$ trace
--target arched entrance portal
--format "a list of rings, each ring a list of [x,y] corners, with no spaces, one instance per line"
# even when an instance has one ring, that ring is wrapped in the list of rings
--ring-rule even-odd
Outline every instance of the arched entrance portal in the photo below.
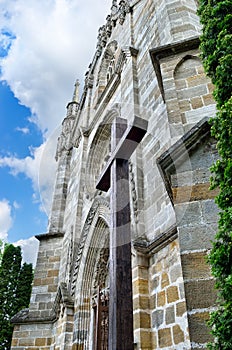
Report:
[[[89,236],[86,240],[85,246],[83,250],[82,260],[79,277],[77,280],[76,291],[78,313],[77,314],[74,327],[74,340],[76,344],[76,349],[93,350],[106,350],[108,347],[108,310],[109,292],[108,284],[109,276],[108,272],[109,258],[109,228],[108,226],[102,217],[98,217],[92,231],[90,229]]]

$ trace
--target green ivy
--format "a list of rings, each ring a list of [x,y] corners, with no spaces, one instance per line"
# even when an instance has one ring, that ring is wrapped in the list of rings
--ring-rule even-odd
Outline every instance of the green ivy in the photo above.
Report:
[[[211,314],[209,323],[214,340],[207,346],[211,350],[232,350],[232,0],[200,0],[198,13],[203,27],[203,33],[201,37],[201,47],[203,63],[206,73],[211,79],[215,87],[214,94],[218,111],[216,117],[212,119],[212,123],[211,132],[217,141],[217,148],[220,157],[212,167],[211,188],[219,188],[219,193],[215,200],[220,210],[219,216],[218,229],[209,258],[209,262],[211,265],[212,273],[215,278],[218,291],[218,309]]]

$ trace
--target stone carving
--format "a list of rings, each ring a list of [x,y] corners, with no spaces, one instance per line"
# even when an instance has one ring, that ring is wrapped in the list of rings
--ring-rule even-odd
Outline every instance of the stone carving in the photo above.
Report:
[[[138,221],[138,198],[137,194],[135,181],[133,169],[133,166],[130,160],[129,165],[129,175],[131,191],[132,202],[133,206],[133,210],[135,222],[137,225]]]
[[[130,12],[130,6],[128,2],[129,1],[122,0],[121,2],[120,0],[118,14],[119,23],[122,25],[123,24],[125,20],[126,14]]]
[[[112,19],[110,15],[109,14],[106,18],[106,32],[108,37],[110,37],[112,33],[113,24]]]
[[[100,67],[97,78],[96,85],[99,85],[100,80],[102,85],[106,86],[107,82],[108,82],[110,77],[114,74],[115,70],[115,53],[118,47],[117,41],[113,40],[115,41],[110,42],[107,46],[101,61]]]
[[[67,285],[70,285],[71,279],[72,264],[73,260],[74,247],[73,236],[73,225],[71,228],[70,241],[68,245],[67,256],[67,258],[65,270],[66,281]]]
[[[76,253],[74,259],[74,265],[72,278],[71,285],[71,295],[73,296],[75,292],[76,283],[80,264],[81,259],[84,246],[94,217],[99,206],[102,205],[108,208],[109,208],[109,204],[107,200],[99,197],[100,198],[95,199],[95,200],[90,210],[84,225],[80,239],[79,245]]]
[[[97,53],[99,53],[99,57],[102,52],[102,49],[106,46],[107,40],[107,32],[106,25],[104,25],[99,28],[97,40],[98,40],[97,43]]]
[[[116,15],[118,11],[117,0],[113,0],[112,3],[111,9],[111,13],[112,17]]]
[[[66,307],[68,307],[73,308],[74,304],[74,302],[68,291],[67,285],[65,282],[61,282],[59,286],[53,306],[52,314],[55,315],[55,319],[58,320],[60,313],[62,318]]]
[[[112,2],[111,13],[112,20],[116,23],[118,19],[121,25],[123,24],[126,16],[126,14],[130,12],[130,6],[129,1],[125,0],[123,0],[119,2],[119,5],[117,5],[117,1],[114,1]]]
[[[69,154],[70,151],[72,147],[71,137],[72,133],[72,129],[74,120],[74,118],[72,115],[71,117],[67,117],[63,120],[62,127],[62,131],[60,136],[58,139],[57,145],[56,156],[55,157],[56,161],[64,154]]]
[[[100,286],[100,288],[105,288],[108,286],[106,285],[108,273],[109,255],[109,247],[103,247],[100,252],[99,258],[97,263],[96,268],[94,275],[94,279],[93,288],[96,289],[97,289],[98,286]],[[108,246],[109,244],[109,240],[107,236],[106,243]]]
[[[113,1],[111,9],[111,14],[106,17],[106,25],[104,25],[99,28],[97,46],[97,55],[100,56],[104,47],[105,47],[108,39],[111,35],[113,26],[115,26],[117,22],[118,21],[121,25],[124,23],[126,16],[130,11],[130,6],[129,1],[125,0],[121,0],[123,1],[120,1],[119,5],[117,5],[117,1]]]

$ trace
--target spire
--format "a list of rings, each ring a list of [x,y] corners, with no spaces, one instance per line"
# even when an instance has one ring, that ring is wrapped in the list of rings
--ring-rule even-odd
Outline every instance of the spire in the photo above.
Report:
[[[79,100],[79,88],[80,84],[78,79],[77,78],[75,85],[74,91],[73,98],[72,102],[77,102],[78,104]]]

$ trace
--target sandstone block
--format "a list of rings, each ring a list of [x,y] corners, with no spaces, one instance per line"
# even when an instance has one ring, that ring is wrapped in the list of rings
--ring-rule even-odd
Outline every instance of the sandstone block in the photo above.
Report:
[[[204,344],[212,340],[212,336],[210,334],[209,329],[207,325],[207,321],[209,320],[209,313],[205,312],[201,312],[203,313],[198,313],[189,315],[188,317],[190,333],[190,338],[191,342],[202,344],[203,343]]]
[[[186,301],[188,310],[198,309],[205,308],[216,305],[217,294],[215,288],[215,281],[212,279],[209,279],[205,280],[201,280],[189,281],[185,283],[185,287]]]
[[[177,344],[184,342],[185,338],[184,336],[184,332],[181,329],[179,325],[175,325],[172,330],[173,331],[173,335],[174,343]]]
[[[196,253],[186,254],[182,254],[181,257],[183,273],[184,280],[195,279],[203,278],[207,278],[211,276],[210,267],[206,260],[207,256],[206,256],[205,252],[198,252]]]
[[[160,348],[168,347],[172,346],[172,345],[171,328],[165,328],[163,329],[158,330],[158,341]]]
[[[166,315],[165,316],[165,320],[167,325],[171,324],[175,322],[175,313],[174,306],[170,306],[172,307],[167,307],[166,312],[165,310]]]
[[[166,304],[166,295],[164,290],[160,292],[157,294],[157,305],[158,307],[163,306]]]
[[[35,345],[38,346],[43,346],[47,345],[46,342],[47,344],[47,339],[45,338],[37,338],[35,341]]]
[[[161,277],[161,287],[162,289],[167,286],[169,285],[169,277],[167,273],[163,273]]]
[[[179,298],[178,287],[176,286],[170,286],[167,290],[167,302],[169,303],[176,302]]]
[[[184,302],[180,302],[176,304],[176,316],[179,317],[183,316],[184,312],[185,313],[187,309],[186,307],[186,303],[183,301]]]

